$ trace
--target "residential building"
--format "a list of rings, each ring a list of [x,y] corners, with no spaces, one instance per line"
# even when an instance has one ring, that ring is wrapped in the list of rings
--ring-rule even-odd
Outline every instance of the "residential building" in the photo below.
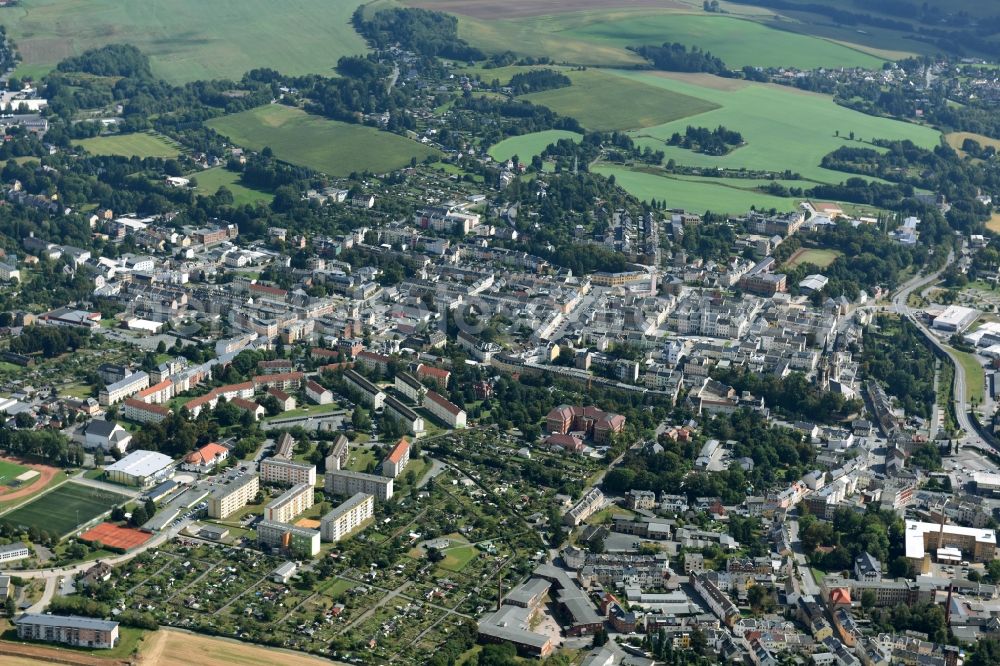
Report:
[[[364,404],[372,409],[379,409],[383,407],[387,396],[377,387],[366,378],[353,370],[346,370],[343,375],[346,383],[350,388],[361,394],[360,401]]]
[[[268,503],[264,509],[264,520],[282,523],[289,523],[297,516],[312,507],[314,503],[314,487],[306,483],[302,483],[292,487],[277,498]]]
[[[404,372],[400,372],[395,375],[394,384],[395,389],[405,396],[412,402],[420,405],[423,401],[423,396],[426,394],[427,390],[417,379],[408,373]]]
[[[218,519],[224,519],[251,502],[260,490],[259,478],[257,474],[249,474],[229,481],[223,486],[212,492],[208,500],[208,517]]]
[[[399,422],[404,426],[409,434],[416,436],[423,434],[425,427],[423,417],[418,414],[412,409],[404,404],[393,396],[385,396],[384,401],[385,414]]]
[[[171,410],[160,405],[145,403],[132,398],[128,398],[124,401],[121,413],[124,418],[130,421],[141,423],[160,423],[172,414]]]
[[[434,391],[427,391],[423,401],[423,407],[428,410],[431,414],[445,423],[450,427],[454,429],[465,429],[467,416],[465,411],[442,396]]]
[[[25,613],[14,620],[19,639],[67,644],[76,647],[108,649],[116,646],[119,641],[119,622],[86,617]]]
[[[282,522],[266,519],[259,522],[256,526],[258,545],[281,550],[299,557],[313,557],[319,553],[321,536],[318,530],[300,527]]]
[[[393,478],[344,470],[333,470],[327,469],[325,476],[325,492],[332,495],[349,496],[359,493],[371,494],[379,501],[386,501],[393,496]]]
[[[229,449],[217,443],[210,443],[188,454],[185,458],[181,466],[183,470],[201,473],[207,473],[216,469],[216,467],[227,459],[229,455]]]
[[[410,459],[410,444],[405,437],[399,440],[384,460],[381,467],[382,475],[388,477],[395,479],[403,472]]]
[[[314,381],[308,380],[305,384],[305,394],[308,399],[319,405],[326,405],[333,403],[333,396],[332,392]]]
[[[348,462],[350,445],[347,437],[341,434],[336,439],[325,461],[325,469],[328,471],[337,471],[345,468]]]
[[[359,526],[366,520],[373,516],[374,506],[374,496],[364,493],[357,493],[322,517],[320,529],[322,541],[337,542]]]
[[[121,380],[105,386],[99,393],[99,401],[102,406],[109,406],[115,404],[144,389],[149,386],[149,375],[145,372],[140,371],[128,376]]]
[[[604,506],[605,502],[605,497],[599,488],[592,488],[566,513],[563,519],[566,524],[570,526],[578,526]]]
[[[262,460],[259,470],[261,481],[266,484],[289,486],[304,484],[315,487],[316,481],[316,466],[312,464],[299,462],[276,456]]]

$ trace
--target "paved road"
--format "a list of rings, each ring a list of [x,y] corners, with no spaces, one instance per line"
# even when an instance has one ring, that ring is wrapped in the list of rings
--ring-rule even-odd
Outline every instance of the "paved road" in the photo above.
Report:
[[[58,578],[57,576],[51,576],[45,579],[45,587],[41,598],[26,611],[29,613],[41,613],[48,605],[52,599],[56,591]]]
[[[798,537],[799,527],[797,520],[790,520],[786,523],[788,528],[789,540],[791,545],[796,566],[799,575],[802,592],[805,595],[813,595],[818,601],[820,598],[820,589],[813,576],[805,555],[802,549],[802,544]]]

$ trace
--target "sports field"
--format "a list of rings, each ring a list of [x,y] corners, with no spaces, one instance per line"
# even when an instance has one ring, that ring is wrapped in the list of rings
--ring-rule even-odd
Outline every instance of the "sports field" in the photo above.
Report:
[[[18,477],[26,472],[30,471],[30,468],[10,461],[0,460],[0,486],[10,486]]]
[[[572,86],[525,95],[519,98],[546,106],[563,115],[575,118],[586,128],[592,130],[611,130],[634,129],[658,125],[713,110],[718,106],[713,102],[633,78],[624,77],[612,72],[591,69],[583,71],[564,71],[572,80]]]
[[[799,248],[789,259],[784,266],[787,268],[793,268],[806,263],[812,264],[820,268],[825,268],[834,262],[837,258],[841,256],[840,252],[836,250],[809,248]]]
[[[794,199],[777,197],[762,192],[735,188],[715,183],[715,179],[694,180],[674,178],[665,173],[661,175],[612,165],[599,165],[592,168],[593,172],[608,176],[614,176],[618,185],[641,200],[665,200],[668,207],[702,213],[709,210],[716,213],[744,213],[753,205],[758,209],[775,208],[782,211],[792,210],[798,202]]]
[[[105,546],[126,550],[130,550],[146,542],[153,537],[151,533],[128,527],[122,527],[112,523],[104,522],[80,534],[80,540],[87,542],[99,542]]]
[[[71,141],[75,145],[81,147],[91,154],[102,156],[107,155],[129,157],[136,156],[142,158],[152,157],[165,158],[176,158],[180,153],[178,147],[166,138],[154,133],[135,133],[103,136]]]
[[[432,149],[400,136],[369,127],[330,120],[279,104],[272,104],[251,110],[210,120],[205,124],[227,137],[235,144],[258,151],[268,145],[279,159],[332,175],[345,176],[358,171],[386,172],[406,166],[414,156],[418,161],[437,153]]]
[[[192,174],[197,183],[197,191],[202,194],[209,195],[214,195],[220,187],[226,187],[233,195],[235,205],[239,206],[261,202],[267,202],[274,198],[272,194],[247,187],[240,182],[240,174],[228,170],[223,167],[216,167]]]
[[[528,162],[534,156],[539,154],[549,145],[564,139],[570,139],[578,143],[583,136],[574,132],[559,130],[546,130],[513,137],[504,140],[492,146],[487,153],[495,160],[504,161],[516,155],[523,162]]]
[[[68,482],[16,509],[0,516],[0,522],[23,528],[35,527],[47,531],[51,534],[62,536],[69,533],[79,526],[86,523],[127,500],[127,496],[105,490],[95,488],[72,482]]]
[[[254,67],[269,67],[290,75],[313,73],[330,74],[340,56],[365,53],[366,45],[350,24],[350,16],[359,3],[316,0],[210,0],[160,0],[156,2],[123,2],[119,0],[22,0],[17,7],[3,8],[3,22],[22,56],[24,71],[39,74],[68,56],[109,43],[131,43],[150,56],[154,74],[174,83],[217,78],[237,79]]]

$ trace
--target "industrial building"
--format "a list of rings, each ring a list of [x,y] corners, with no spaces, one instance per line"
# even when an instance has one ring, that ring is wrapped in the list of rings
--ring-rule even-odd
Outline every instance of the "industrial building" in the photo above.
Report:
[[[111,465],[105,468],[106,478],[110,481],[143,488],[147,488],[172,476],[174,472],[173,461],[170,457],[155,451],[137,450]]]

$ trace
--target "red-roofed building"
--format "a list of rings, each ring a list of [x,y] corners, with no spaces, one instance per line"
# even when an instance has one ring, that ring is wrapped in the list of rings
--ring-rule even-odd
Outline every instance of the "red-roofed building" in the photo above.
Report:
[[[550,433],[566,434],[572,431],[583,432],[596,443],[608,443],[613,435],[622,431],[625,424],[625,417],[621,415],[605,412],[594,406],[585,407],[562,405],[550,411],[546,418],[546,431]]]
[[[388,372],[389,363],[391,362],[391,357],[366,350],[356,354],[355,360],[368,370],[375,371],[384,374]]]
[[[439,391],[447,388],[448,383],[450,379],[450,372],[446,370],[423,364],[419,364],[416,369],[416,374],[421,381],[427,380],[431,380],[437,383]]]
[[[333,403],[333,396],[331,391],[314,381],[310,380],[305,383],[305,393],[307,398],[319,405],[326,405]]]
[[[300,371],[291,372],[267,375],[261,375],[253,377],[253,385],[256,390],[261,390],[267,388],[278,388],[282,390],[297,389],[301,387],[304,379],[304,373]]]
[[[174,386],[171,380],[167,379],[136,393],[133,398],[145,403],[161,404],[170,400],[174,395]]]
[[[158,423],[169,417],[172,411],[160,405],[145,403],[131,398],[124,400],[122,411],[122,416],[128,420],[140,423]]]
[[[310,354],[312,359],[321,361],[330,362],[337,360],[341,354],[338,351],[324,348],[316,347],[311,349]]]
[[[254,383],[250,382],[244,382],[239,384],[227,385],[213,389],[208,393],[188,401],[184,406],[193,416],[197,417],[202,409],[207,408],[214,409],[217,405],[220,397],[230,401],[236,398],[243,398],[248,399],[253,397],[254,389]]]
[[[257,366],[259,371],[266,375],[273,374],[278,374],[290,372],[294,370],[294,365],[291,360],[277,359],[275,360],[263,361],[258,362]]]
[[[424,397],[423,403],[423,407],[429,411],[436,417],[444,422],[452,428],[457,429],[461,429],[466,427],[467,416],[465,411],[442,396],[434,391],[427,391]]]
[[[399,476],[405,468],[409,461],[410,457],[410,444],[405,437],[400,439],[390,452],[382,464],[382,475],[386,477],[395,478]]]
[[[219,464],[227,459],[230,451],[225,447],[216,443],[209,443],[186,456],[182,465],[182,469],[202,473],[206,473],[212,471]]]
[[[842,605],[851,606],[852,600],[849,588],[838,587],[833,589],[830,594],[830,604],[833,606]]]
[[[274,299],[279,299],[284,300],[288,293],[286,290],[271,286],[258,283],[252,283],[249,288],[251,294],[268,297]]]
[[[256,402],[242,398],[235,398],[230,401],[234,406],[247,411],[253,415],[254,420],[258,420],[266,415],[266,410]]]
[[[278,388],[270,388],[266,391],[268,395],[274,397],[277,401],[282,411],[287,411],[295,409],[296,405],[296,402],[294,398]]]
[[[552,434],[545,438],[544,442],[547,446],[554,447],[560,447],[568,451],[575,452],[581,452],[584,448],[584,442],[577,436],[570,434]]]

